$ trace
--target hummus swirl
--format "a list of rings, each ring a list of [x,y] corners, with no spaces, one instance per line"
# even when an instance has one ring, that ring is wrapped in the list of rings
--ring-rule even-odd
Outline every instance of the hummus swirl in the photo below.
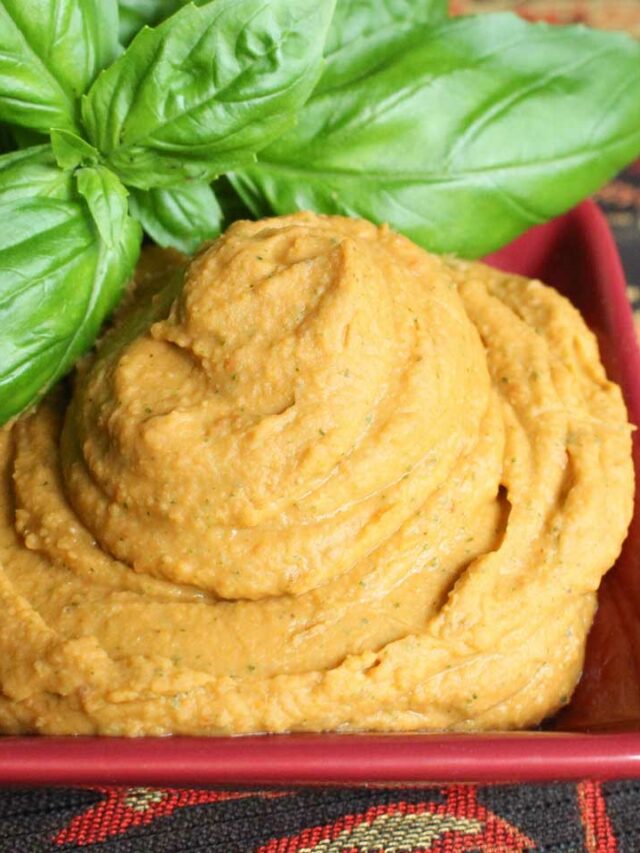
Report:
[[[71,398],[60,388],[31,415],[0,434],[0,729],[6,732],[139,734],[202,734],[302,730],[472,730],[531,726],[566,703],[578,679],[600,579],[618,555],[632,511],[633,485],[629,428],[619,389],[605,377],[594,338],[570,303],[548,287],[477,264],[434,257],[391,231],[358,220],[297,214],[253,223],[239,221],[187,265],[163,253],[142,264],[132,296],[95,352],[78,367]]]

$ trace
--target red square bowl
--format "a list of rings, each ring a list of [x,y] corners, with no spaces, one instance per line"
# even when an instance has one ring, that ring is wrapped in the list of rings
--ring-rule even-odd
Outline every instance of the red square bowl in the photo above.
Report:
[[[512,781],[566,779],[581,777],[640,777],[640,503],[637,499],[635,514],[622,556],[601,585],[597,618],[590,633],[584,674],[569,708],[545,730],[521,733],[469,735],[431,734],[397,735],[293,735],[241,737],[108,739],[100,738],[7,737],[0,740],[0,784],[88,783],[93,782],[166,784],[195,783],[372,783],[454,781]],[[555,286],[573,301],[598,336],[601,353],[610,377],[622,385],[631,421],[640,425],[640,358],[620,260],[604,217],[592,202],[586,202],[564,216],[532,230],[487,260],[499,267],[540,279]],[[635,434],[634,448],[636,475],[640,480],[640,436]]]

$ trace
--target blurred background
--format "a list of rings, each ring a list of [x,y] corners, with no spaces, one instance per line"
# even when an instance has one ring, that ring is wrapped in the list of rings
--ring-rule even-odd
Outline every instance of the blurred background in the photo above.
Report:
[[[571,23],[582,22],[591,26],[607,29],[627,30],[640,39],[640,0],[518,0],[451,0],[450,5],[451,11],[456,14],[465,14],[486,11],[514,10],[529,20],[543,19],[555,23]]]

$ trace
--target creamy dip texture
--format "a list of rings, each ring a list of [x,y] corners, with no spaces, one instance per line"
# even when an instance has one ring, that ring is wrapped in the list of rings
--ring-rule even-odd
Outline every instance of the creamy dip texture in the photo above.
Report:
[[[0,433],[0,729],[8,733],[194,734],[337,730],[505,729],[531,726],[566,703],[577,681],[601,577],[616,559],[631,516],[633,488],[629,427],[619,389],[605,378],[594,338],[570,303],[548,287],[477,264],[434,257],[391,231],[358,220],[300,214],[252,223],[239,222],[186,266],[167,254],[143,263],[134,292],[94,354],[79,365],[71,391],[60,387],[32,414]]]

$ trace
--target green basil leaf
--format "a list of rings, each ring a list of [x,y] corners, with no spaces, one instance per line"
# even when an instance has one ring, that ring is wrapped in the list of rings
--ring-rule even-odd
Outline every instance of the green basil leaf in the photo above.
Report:
[[[78,107],[76,100],[88,87],[99,71],[113,61],[119,50],[117,38],[117,0],[4,0],[0,6],[0,119],[46,132],[53,126],[71,129],[76,129]]]
[[[156,28],[141,30],[121,58],[101,75],[83,100],[82,112],[89,139],[101,152],[109,165],[126,184],[143,189],[174,186],[186,179],[207,179],[251,160],[257,151],[291,125],[317,80],[325,37],[335,0],[215,0],[200,7],[188,5]]]
[[[346,77],[352,79],[359,74],[369,74],[371,70],[371,58],[377,55],[380,63],[384,63],[390,51],[399,48],[407,37],[411,36],[417,26],[437,24],[447,18],[448,0],[346,0],[337,0],[324,51],[325,63],[322,76],[314,93],[327,91],[335,86],[340,86]]]
[[[119,37],[122,44],[128,44],[138,31],[144,26],[155,26],[186,4],[189,0],[119,0]]]
[[[527,23],[506,13],[454,19],[431,29],[416,27],[413,40],[389,49],[383,60],[374,51],[369,58],[371,73],[344,74],[341,87],[315,93],[301,112],[297,126],[262,152],[256,164],[229,177],[251,209],[258,211],[257,198],[279,214],[301,209],[363,217],[378,222],[387,222],[430,250],[478,257],[500,247],[528,227],[557,215],[590,194],[640,153],[640,44],[621,34],[599,32],[580,27],[558,27]]]
[[[0,234],[0,422],[5,422],[36,401],[40,395],[67,371],[73,363],[93,342],[103,321],[119,300],[138,256],[141,234],[138,224],[128,219],[117,243],[110,247],[100,240],[84,201],[46,198],[20,198],[0,202],[0,214],[3,224]]]
[[[327,39],[325,57],[341,51],[347,52],[364,37],[377,36],[388,37],[391,29],[395,30],[406,25],[420,23],[431,23],[446,17],[448,9],[447,0],[422,0],[418,3],[413,0],[338,0]],[[143,26],[155,26],[187,4],[190,0],[120,0],[120,42],[126,45]],[[196,0],[196,5],[203,5],[203,0]]]
[[[85,140],[73,132],[62,129],[51,129],[51,143],[56,160],[59,166],[64,169],[72,169],[81,164],[96,165],[99,159],[99,152]]]
[[[78,192],[85,200],[104,243],[109,247],[116,245],[125,229],[128,216],[128,192],[114,173],[102,166],[79,169],[76,174]]]
[[[144,191],[132,189],[130,200],[131,214],[140,222],[147,233],[156,243],[164,247],[172,247],[186,254],[193,254],[202,243],[218,235],[221,229],[222,212],[211,186],[204,182],[192,182],[175,188]]]
[[[71,174],[60,169],[56,164],[51,147],[47,144],[35,147],[19,150],[0,156],[0,206],[15,200],[25,198],[51,198],[69,201],[73,196],[73,183]]]

